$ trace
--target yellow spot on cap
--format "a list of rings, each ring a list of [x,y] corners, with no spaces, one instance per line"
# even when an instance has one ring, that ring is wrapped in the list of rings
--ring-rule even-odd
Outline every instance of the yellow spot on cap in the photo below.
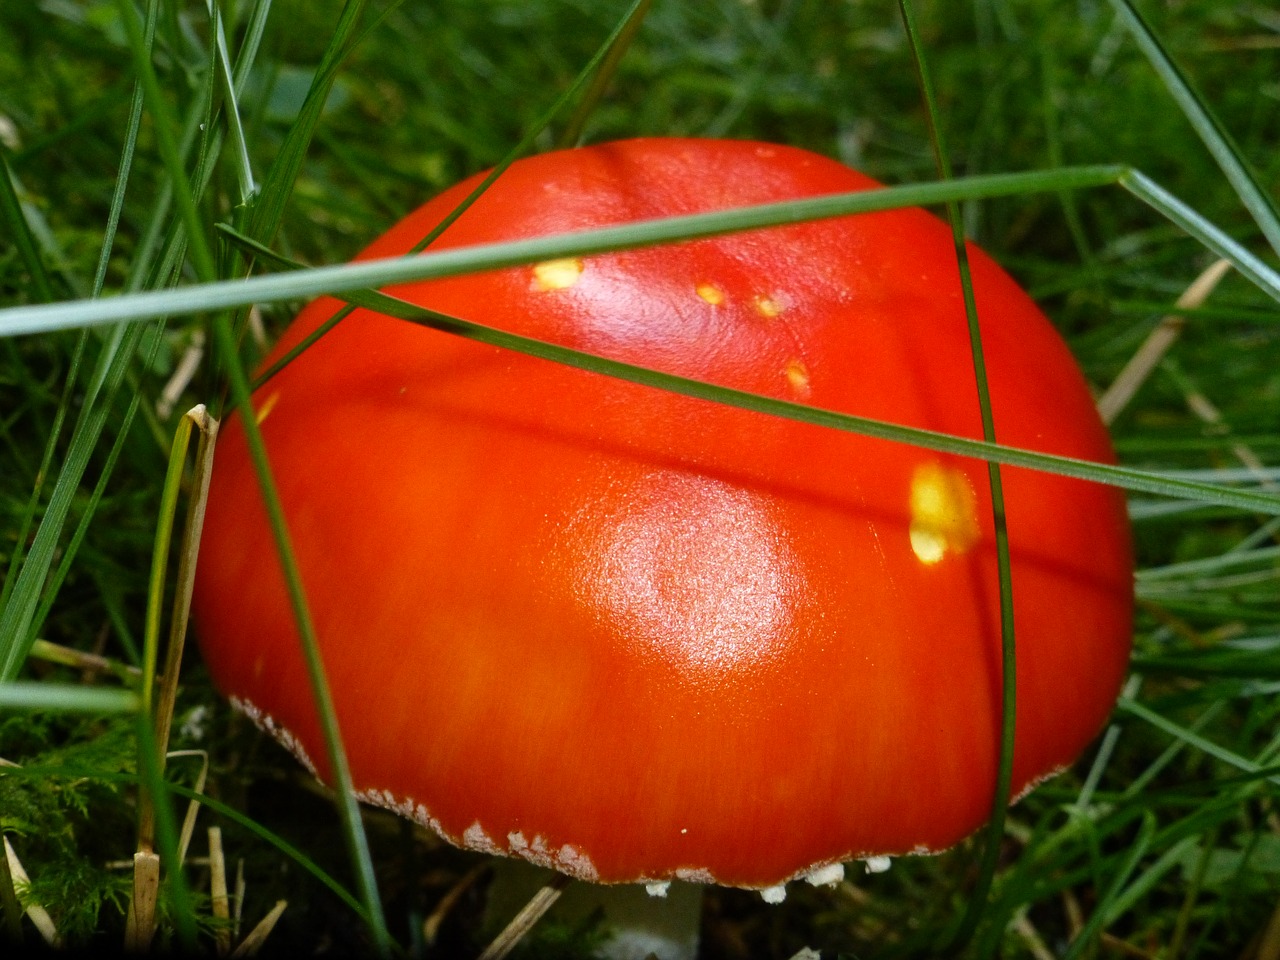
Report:
[[[725,299],[725,294],[720,288],[713,284],[707,283],[697,284],[696,291],[699,297],[712,306],[717,306],[723,303]]]
[[[810,376],[806,365],[798,358],[792,358],[787,363],[784,369],[785,376],[794,392],[801,396],[807,396],[810,391]]]
[[[277,404],[280,398],[279,391],[270,394],[256,410],[255,417],[257,424],[261,425],[270,414]]]
[[[541,292],[564,289],[574,285],[582,274],[584,267],[582,260],[575,258],[562,258],[533,265],[533,288]]]
[[[763,317],[767,319],[772,319],[777,317],[782,311],[782,305],[776,300],[770,297],[764,296],[757,296],[754,301],[755,307],[758,313]]]
[[[919,466],[913,474],[910,493],[911,522],[909,532],[911,547],[918,559],[927,566],[938,563],[949,553],[962,554],[970,549],[980,538],[976,497],[966,475],[959,470],[932,461]]]

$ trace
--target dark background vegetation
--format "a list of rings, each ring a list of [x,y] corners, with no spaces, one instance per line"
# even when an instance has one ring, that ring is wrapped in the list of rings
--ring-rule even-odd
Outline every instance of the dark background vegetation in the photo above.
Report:
[[[1280,899],[1280,833],[1274,805],[1280,634],[1274,523],[1225,507],[1166,512],[1135,495],[1140,567],[1165,573],[1141,582],[1136,661],[1144,706],[1254,765],[1253,772],[1127,713],[1116,716],[1120,731],[1087,810],[1076,805],[1094,754],[1014,809],[981,950],[1012,956],[1269,957],[1280,955],[1280,929],[1263,935]],[[462,177],[499,161],[568,85],[623,13],[623,3],[588,0],[407,0],[356,48],[340,73],[284,215],[276,248],[309,264],[341,263],[406,211]],[[591,141],[650,134],[729,136],[786,142],[828,154],[892,184],[936,178],[921,96],[896,6],[883,0],[658,0],[584,134]],[[1260,253],[1265,245],[1220,170],[1103,0],[977,0],[916,5],[956,175],[1111,162],[1137,167]],[[0,145],[43,265],[43,275],[0,230],[0,306],[88,296],[117,178],[135,72],[115,3],[48,0],[0,4]],[[1047,192],[965,206],[966,229],[1022,281],[1068,337],[1092,383],[1104,388],[1212,254],[1130,197],[1113,188],[1065,196]],[[135,752],[129,720],[51,713],[0,714],[0,758],[83,774],[69,777],[0,776],[0,821],[34,880],[28,895],[48,908],[69,944],[118,945],[123,925],[133,844],[135,788],[128,783]],[[1265,462],[1280,463],[1280,320],[1275,303],[1233,274],[1203,307],[1192,311],[1182,340],[1115,425],[1116,446],[1127,465],[1231,476],[1242,444]],[[201,324],[181,319],[140,351],[70,514],[78,522],[131,397],[143,398],[84,541],[41,626],[41,639],[137,664],[157,506],[176,415],[157,411],[156,398]],[[804,945],[866,958],[916,949],[961,912],[979,858],[973,842],[941,857],[897,863],[889,873],[818,891],[798,886],[780,908],[742,891],[716,891],[706,902],[706,957],[787,957]],[[1141,5],[1173,56],[1194,79],[1273,195],[1280,180],[1280,15],[1271,3],[1168,0]],[[292,760],[219,701],[189,652],[173,744],[210,750],[208,792],[287,839],[345,884],[352,882],[332,804]],[[10,569],[33,485],[57,417],[77,333],[0,338],[0,570]],[[476,949],[484,883],[462,896],[431,947],[413,931],[479,858],[450,848],[389,815],[370,810],[366,820],[393,936],[419,955],[456,956]],[[276,0],[241,109],[255,172],[266,172],[298,112],[341,10],[337,2]],[[266,949],[277,954],[360,951],[368,945],[360,921],[295,862],[244,828],[222,820],[229,860],[244,860],[246,928],[282,898],[290,904]],[[155,254],[143,242],[167,181],[147,122],[138,146],[105,289],[149,286]],[[209,82],[209,24],[203,3],[166,3],[153,58],[176,114],[185,119]],[[209,225],[235,218],[240,193],[233,163],[219,161],[199,211]],[[175,409],[223,395],[222,374],[204,363]],[[34,657],[25,678],[115,683]],[[1262,559],[1241,568],[1222,559],[1248,538]],[[1153,831],[1118,889],[1112,882],[1144,830]],[[225,4],[234,54],[246,10]],[[1085,944],[1072,938],[1099,911],[1109,918]],[[191,784],[196,763],[182,759],[170,768],[176,782]],[[267,308],[267,330],[279,330],[293,307]],[[1221,420],[1206,424],[1196,402],[1210,400]],[[205,889],[201,865],[186,870],[193,890]],[[1168,565],[1194,559],[1204,566],[1168,574]],[[89,366],[106,340],[89,338]]]

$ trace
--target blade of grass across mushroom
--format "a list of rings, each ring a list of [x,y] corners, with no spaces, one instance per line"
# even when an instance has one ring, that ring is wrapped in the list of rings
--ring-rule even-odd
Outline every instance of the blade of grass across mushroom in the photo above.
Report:
[[[1280,496],[1157,473],[1058,456],[836,412],[673,375],[511,333],[426,309],[376,291],[364,291],[334,294],[360,307],[477,341],[600,374],[701,399],[853,433],[920,446],[927,449],[1043,471],[1149,493],[1280,515]],[[305,267],[260,246],[254,251],[261,259],[286,269],[305,271]],[[252,243],[245,237],[235,237],[238,243]]]
[[[597,87],[617,65],[651,5],[651,0],[635,0],[619,23],[573,81],[488,174],[452,211],[411,249],[405,257],[411,257],[424,251],[486,191],[511,164],[531,151],[538,137],[590,81],[592,85],[582,96],[580,108],[591,106],[593,95],[598,96]],[[355,305],[348,304],[336,310],[334,314],[255,378],[252,386],[255,390],[277,373],[349,315]],[[257,240],[227,229],[221,223],[219,227],[229,238],[237,240],[257,254],[276,260],[275,254],[265,247],[255,247]],[[578,122],[576,115],[570,125]]]
[[[915,184],[652,220],[623,226],[568,233],[533,239],[424,253],[414,258],[397,257],[312,268],[284,275],[200,283],[178,289],[125,295],[101,301],[81,301],[0,309],[0,337],[212,311],[255,303],[344,293],[415,281],[537,263],[544,260],[596,254],[906,206],[924,206],[948,201],[1105,186],[1120,186],[1218,253],[1267,295],[1280,303],[1280,275],[1206,218],[1136,170],[1118,164],[968,177],[945,183]]]
[[[864,194],[847,195],[855,199],[848,210],[832,213],[820,212],[828,205],[813,201],[799,201],[772,206],[788,209],[794,206],[814,204],[814,217],[842,215],[844,211],[851,213],[933,202],[947,202],[953,199],[972,199],[983,196],[998,196],[1021,192],[1019,187],[1010,188],[1004,181],[1010,177],[1027,179],[1026,191],[1052,189],[1062,193],[1084,186],[1099,186],[1114,182],[1120,184],[1162,211],[1179,211],[1179,202],[1144,178],[1128,183],[1124,178],[1128,168],[1110,167],[1092,167],[1088,168],[1059,168],[1070,174],[1057,187],[1037,187],[1031,185],[1031,178],[1043,176],[1038,174],[1011,174],[972,178],[952,183],[969,183],[978,188],[974,193],[953,197],[943,191],[940,196],[917,199],[914,192],[919,186],[886,188],[902,197],[897,203],[890,202],[884,206],[856,204],[856,198],[868,196]],[[325,334],[350,313],[351,306],[341,309],[261,374],[253,384],[255,390]],[[1224,236],[1219,245],[1224,250],[1228,249],[1250,266],[1248,271],[1241,270],[1276,299],[1280,300],[1280,280],[1243,248]],[[642,245],[646,242],[676,242],[694,237],[707,236],[760,226],[768,226],[794,221],[790,219],[749,221],[720,230],[671,234],[662,231],[651,240],[640,241],[634,245]],[[458,208],[416,247],[414,251],[421,251],[479,196],[505,167],[499,165]],[[567,253],[562,251],[548,251],[527,261],[509,261],[479,266],[474,269],[490,269],[494,266],[510,266],[516,263],[555,259],[559,257],[602,252],[623,247],[599,246],[582,249],[574,248]],[[1217,230],[1207,221],[1196,217],[1188,209],[1179,224],[1188,229]],[[719,213],[683,218],[671,218],[673,222],[680,219],[696,222],[705,217],[713,221],[730,214]],[[1101,173],[1101,179],[1095,183],[1089,179],[1089,173]],[[517,156],[514,150],[503,162],[508,165]],[[254,243],[252,239],[242,235],[238,238],[240,243]],[[229,237],[235,234],[224,225],[218,225]],[[584,237],[601,235],[609,231],[580,234]],[[795,220],[807,220],[808,216],[796,216]],[[618,229],[624,234],[634,227]],[[1117,176],[1114,181],[1109,179],[1111,171]],[[415,275],[411,279],[425,279],[428,277]],[[264,256],[272,255],[265,251],[257,251]],[[766,208],[747,208],[744,212]],[[382,286],[380,281],[368,286]],[[663,221],[652,221],[655,227]],[[301,291],[304,296],[312,291]],[[1223,257],[1234,262],[1230,256]]]
[[[992,883],[997,869],[1012,788],[1017,697],[1016,678],[1016,641],[1010,552],[1000,464],[994,460],[986,460],[991,502],[1000,607],[1001,677],[1001,720],[999,729],[996,778],[993,785],[992,810],[976,880],[965,909],[955,925],[944,932],[937,948],[941,953],[960,951],[969,943],[988,906]],[[976,303],[960,210],[954,199],[945,204],[952,235],[963,297],[984,442],[995,445],[997,438]],[[909,0],[899,0],[898,6],[908,40],[923,102],[938,175],[942,183],[953,179],[930,72]]]
[[[1256,172],[1244,158],[1234,139],[1184,72],[1173,60],[1148,22],[1129,0],[1110,0],[1118,16],[1129,30],[1170,94],[1218,164],[1243,204],[1253,218],[1275,252],[1280,255],[1280,211],[1273,196],[1260,182]]]
[[[201,284],[188,289],[124,296],[105,301],[13,308],[0,312],[0,335],[22,333],[208,310],[272,299],[291,299],[318,293],[337,293],[396,283],[628,248],[879,209],[1064,188],[1118,184],[1201,240],[1274,298],[1280,301],[1280,276],[1202,216],[1139,173],[1123,166],[1071,168],[1039,174],[1004,174],[793,201],[510,243],[299,271],[289,274]],[[972,456],[998,458],[999,462],[1033,467],[1144,491],[1276,514],[1280,498],[1186,481],[1119,467],[1108,467],[938,435],[920,434],[888,423],[847,421],[844,428]],[[744,394],[731,400],[732,391],[672,378],[691,393],[815,422],[840,416],[798,405]],[[443,326],[499,341],[505,335],[447,318]],[[663,375],[631,370],[628,378],[647,377],[658,386]],[[606,373],[610,361],[592,357],[592,367]],[[525,346],[550,356],[554,349],[544,344]],[[620,376],[625,364],[612,369]],[[575,353],[564,351],[565,363]]]

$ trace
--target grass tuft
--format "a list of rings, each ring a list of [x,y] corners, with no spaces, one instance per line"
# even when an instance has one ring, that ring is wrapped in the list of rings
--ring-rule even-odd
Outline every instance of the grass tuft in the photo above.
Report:
[[[925,956],[969,909],[972,957],[1273,957],[1280,875],[1280,545],[1280,150],[1280,20],[1262,3],[909,4],[911,32],[890,2],[462,0],[345,4],[279,0],[172,3],[0,4],[0,679],[0,764],[0,812],[0,826],[30,880],[0,869],[0,903],[42,907],[64,945],[118,947],[124,938],[141,791],[157,803],[156,842],[166,863],[177,862],[187,800],[203,804],[185,865],[163,874],[157,943],[211,952],[230,924],[237,943],[285,900],[265,947],[284,953],[330,948],[446,957],[479,951],[483,883],[468,881],[479,861],[384,813],[335,803],[215,695],[195,655],[186,656],[173,714],[171,747],[210,752],[209,782],[197,783],[190,762],[160,763],[137,716],[158,666],[158,639],[183,545],[162,540],[154,586],[147,576],[157,531],[196,476],[181,456],[165,481],[183,410],[245,400],[244,370],[257,365],[250,307],[274,333],[303,299],[332,289],[367,302],[368,288],[430,270],[464,270],[798,217],[801,205],[463,255],[339,268],[395,217],[467,174],[558,143],[650,134],[746,136],[810,147],[896,186],[880,195],[825,201],[827,214],[876,203],[956,204],[963,231],[1004,262],[1054,318],[1101,396],[1172,313],[1182,318],[1110,415],[1123,468],[1093,469],[972,442],[958,453],[1088,475],[1129,489],[1140,567],[1133,675],[1108,729],[1083,761],[1012,808],[983,875],[978,840],[825,890],[799,889],[779,908],[739,891],[713,891],[704,912],[704,955],[719,958],[789,957],[807,945],[829,956]],[[952,441],[709,388],[413,311],[414,320],[588,369],[848,429],[956,449]],[[214,916],[204,827],[220,826],[229,884],[240,870],[246,891],[227,921]],[[548,924],[528,956],[590,951],[599,932]],[[1234,264],[1203,297],[1174,305],[1218,256]],[[932,108],[954,178],[936,184]],[[931,108],[916,85],[913,50],[936,91]],[[34,910],[6,935],[35,944]],[[187,354],[203,356],[190,379],[174,378]],[[602,62],[609,82],[587,87]]]

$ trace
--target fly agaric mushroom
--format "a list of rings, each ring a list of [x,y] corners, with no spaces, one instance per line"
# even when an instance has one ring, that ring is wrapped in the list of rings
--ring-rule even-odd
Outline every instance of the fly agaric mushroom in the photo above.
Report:
[[[718,405],[520,355],[358,309],[255,393],[254,403],[289,524],[355,782],[362,798],[415,819],[461,847],[524,858],[589,881],[658,883],[675,878],[766,890],[855,858],[943,850],[981,826],[992,808],[1001,718],[999,600],[989,491],[983,463]],[[977,438],[981,420],[951,232],[927,212],[907,208],[401,286],[388,292],[436,311],[663,371],[819,407]],[[1133,569],[1124,499],[1115,489],[1026,469],[1004,468],[1018,647],[1015,794],[1070,764],[1100,729],[1119,691],[1129,652]],[[745,142],[646,138],[541,155],[517,162],[432,245],[437,250],[879,186],[836,162],[798,149]],[[223,433],[208,504],[194,611],[205,661],[221,690],[323,778],[329,773],[297,635],[240,424],[233,414]],[[1027,295],[983,252],[969,248],[997,431],[1002,443],[1096,461],[1113,460],[1108,438],[1068,349]],[[472,177],[412,213],[361,254],[367,259],[406,253],[478,183]],[[267,360],[275,360],[340,306],[321,298],[303,311]]]

